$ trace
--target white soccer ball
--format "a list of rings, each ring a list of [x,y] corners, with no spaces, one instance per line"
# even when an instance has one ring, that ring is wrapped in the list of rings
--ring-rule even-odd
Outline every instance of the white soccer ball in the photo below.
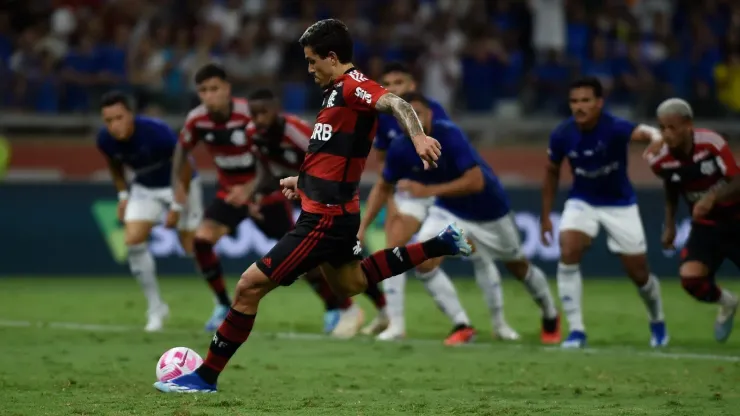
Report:
[[[203,362],[202,358],[192,349],[185,347],[175,347],[165,352],[160,358],[156,366],[156,376],[158,381],[167,381],[179,376],[191,373],[200,366]]]

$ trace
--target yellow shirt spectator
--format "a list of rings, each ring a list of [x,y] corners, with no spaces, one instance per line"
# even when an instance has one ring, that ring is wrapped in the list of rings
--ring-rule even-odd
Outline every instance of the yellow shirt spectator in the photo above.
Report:
[[[740,55],[732,55],[727,64],[721,64],[715,67],[715,78],[718,97],[720,101],[733,111],[740,112]]]

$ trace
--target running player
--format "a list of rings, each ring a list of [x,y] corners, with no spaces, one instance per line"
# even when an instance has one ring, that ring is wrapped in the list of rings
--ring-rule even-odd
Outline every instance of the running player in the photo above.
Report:
[[[738,297],[725,288],[720,288],[715,281],[715,273],[726,258],[740,268],[740,244],[737,239],[740,234],[740,201],[736,186],[740,184],[740,170],[726,141],[718,134],[709,130],[695,128],[693,124],[693,110],[685,100],[673,98],[662,102],[657,109],[664,144],[649,161],[652,169],[663,181],[666,194],[665,225],[662,241],[665,249],[672,249],[676,235],[676,214],[679,196],[683,196],[693,214],[692,226],[686,245],[681,251],[681,265],[679,270],[682,286],[689,295],[702,302],[719,304],[719,311],[715,323],[714,334],[717,341],[724,342],[729,338],[733,328],[733,322],[738,306]]]
[[[253,327],[258,306],[264,296],[276,287],[289,285],[305,272],[319,267],[336,293],[345,296],[352,296],[364,291],[369,281],[378,282],[417,266],[430,258],[452,255],[469,255],[473,250],[457,227],[449,225],[437,235],[424,242],[381,250],[362,260],[362,248],[357,236],[360,224],[359,183],[377,126],[377,113],[382,112],[393,113],[409,133],[425,169],[435,167],[441,151],[437,141],[425,135],[411,105],[367,78],[352,65],[353,41],[345,24],[335,19],[325,19],[310,26],[300,39],[308,65],[309,72],[324,90],[324,99],[314,127],[310,145],[298,177],[285,178],[281,181],[286,197],[301,199],[302,211],[294,229],[279,241],[267,255],[244,272],[237,286],[233,307],[213,338],[204,364],[193,373],[164,382],[157,382],[153,385],[161,391],[174,393],[215,392],[218,377],[232,356],[247,339]]]
[[[386,247],[392,247],[408,243],[421,227],[434,198],[413,198],[403,192],[397,192],[387,201],[385,223]],[[389,321],[375,320],[361,331],[367,335],[377,335],[378,340],[395,340],[405,336],[404,298],[406,275],[402,274],[383,281],[383,287],[387,297]],[[391,114],[380,114],[377,133],[373,145],[379,158],[381,173],[387,150],[394,139],[408,140],[396,119]],[[398,96],[416,91],[416,83],[410,70],[401,63],[394,62],[385,66],[382,77],[382,83],[387,90]],[[452,283],[443,275],[436,276],[432,279],[425,275],[418,275],[435,300],[441,302],[437,305],[444,311],[450,311],[454,309],[451,305],[444,305],[448,298],[452,303],[457,298]],[[461,324],[456,326],[457,330],[453,332],[450,339],[458,339],[464,342],[471,340],[476,333],[472,327]],[[434,119],[449,119],[441,104],[430,100],[429,104],[432,109]]]
[[[393,190],[394,184],[414,197],[422,198],[434,195],[436,199],[419,232],[420,240],[434,236],[442,223],[455,222],[466,229],[476,249],[473,259],[480,264],[476,266],[476,279],[483,292],[491,313],[494,335],[503,339],[515,339],[511,334],[516,334],[504,320],[499,275],[492,260],[501,260],[510,272],[524,284],[542,310],[542,342],[547,344],[560,343],[557,310],[544,273],[537,267],[529,263],[522,252],[519,231],[513,219],[508,199],[495,174],[472,147],[462,131],[450,120],[434,120],[429,102],[420,94],[411,93],[402,97],[413,106],[427,133],[437,138],[445,152],[437,169],[426,171],[410,161],[415,152],[412,143],[406,140],[395,140],[388,149],[382,177],[374,186],[366,206],[366,210],[360,229],[360,236],[374,219]],[[446,313],[463,320],[460,323],[470,327],[470,322],[452,287],[453,298],[445,302]],[[449,280],[440,266],[442,258],[427,261],[416,268],[421,275],[443,275]],[[453,344],[448,337],[447,344]]]
[[[544,245],[552,244],[553,228],[549,217],[557,190],[562,161],[567,157],[574,180],[561,217],[559,236],[561,256],[557,272],[558,289],[571,334],[561,345],[565,348],[585,347],[586,335],[581,309],[582,279],[579,264],[583,255],[602,226],[608,234],[608,249],[619,256],[627,273],[636,285],[647,308],[650,321],[651,345],[657,347],[666,345],[668,341],[663,312],[659,281],[648,269],[645,238],[634,190],[627,176],[628,146],[630,141],[660,140],[660,132],[653,127],[635,124],[603,111],[603,87],[596,78],[585,78],[571,84],[569,100],[573,116],[555,128],[551,135],[548,150],[549,158],[542,193],[541,236]]]
[[[97,147],[106,158],[114,185],[118,193],[118,218],[125,226],[124,237],[128,252],[128,261],[132,273],[140,283],[148,302],[146,331],[159,331],[170,311],[161,298],[156,277],[156,266],[152,255],[148,248],[148,241],[152,228],[161,221],[167,211],[165,226],[177,228],[183,249],[190,254],[192,250],[194,232],[203,215],[201,184],[191,164],[185,163],[180,183],[186,188],[174,192],[170,174],[172,156],[177,143],[177,136],[163,121],[134,114],[132,105],[128,97],[120,92],[114,91],[103,95],[101,102],[101,113],[105,126],[97,133]],[[125,167],[135,173],[129,191],[125,176]],[[185,194],[184,190],[189,190],[187,199],[181,198],[181,203],[175,202],[173,193]]]
[[[262,196],[279,190],[279,178],[297,175],[309,145],[312,127],[295,115],[281,113],[275,95],[268,89],[259,89],[250,94],[248,101],[252,120],[247,127],[247,137],[250,147],[261,160],[267,172],[263,177],[266,181],[257,185],[255,203],[250,205],[254,212],[253,217],[259,218],[258,206],[264,202]],[[349,298],[341,298],[333,292],[317,269],[306,274],[306,279],[325,304],[326,311],[324,331],[338,338],[349,338],[357,334],[363,322],[363,310]],[[377,284],[369,284],[365,293],[378,308],[379,316],[385,316],[385,298]],[[278,196],[290,205],[280,192]],[[283,235],[290,230],[285,229]]]
[[[217,303],[211,317],[206,324],[206,331],[213,331],[219,326],[229,311],[231,301],[226,291],[221,263],[214,251],[214,246],[222,236],[235,232],[240,223],[251,216],[258,228],[269,238],[278,239],[294,226],[291,206],[278,189],[271,193],[262,195],[258,210],[250,206],[255,192],[255,185],[262,180],[257,178],[259,164],[247,140],[245,129],[251,120],[251,114],[246,100],[232,97],[230,85],[223,67],[208,63],[196,72],[195,79],[201,104],[188,114],[173,160],[173,175],[178,175],[188,153],[201,141],[206,145],[218,170],[219,185],[216,197],[206,209],[203,221],[196,231],[194,249],[196,262],[201,272],[216,296]]]

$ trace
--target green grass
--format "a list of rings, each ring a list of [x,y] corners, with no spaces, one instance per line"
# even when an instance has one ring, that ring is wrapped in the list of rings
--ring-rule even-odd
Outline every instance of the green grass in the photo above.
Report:
[[[253,337],[235,356],[220,381],[221,392],[215,395],[163,395],[152,388],[155,364],[161,353],[172,346],[189,346],[204,355],[211,336],[200,330],[213,305],[205,285],[196,278],[162,279],[162,289],[173,315],[164,334],[146,334],[136,329],[144,325],[144,301],[133,279],[0,279],[0,415],[307,415],[735,415],[740,404],[740,333],[723,346],[713,342],[711,330],[715,308],[693,302],[674,281],[663,283],[665,306],[673,343],[663,356],[649,350],[646,313],[633,287],[624,280],[587,282],[585,286],[585,313],[592,351],[565,351],[537,346],[538,319],[535,306],[516,282],[506,281],[506,310],[509,323],[525,337],[518,345],[491,342],[489,321],[481,295],[472,281],[457,281],[458,292],[480,332],[479,342],[469,347],[450,349],[440,345],[450,326],[417,282],[409,283],[407,310],[410,342],[393,344],[377,343],[360,339],[342,342],[324,338],[286,337],[284,332],[319,333],[322,316],[321,304],[302,282],[271,294],[261,307]],[[96,330],[71,330],[53,322],[110,325]],[[360,297],[367,313],[371,307]]]

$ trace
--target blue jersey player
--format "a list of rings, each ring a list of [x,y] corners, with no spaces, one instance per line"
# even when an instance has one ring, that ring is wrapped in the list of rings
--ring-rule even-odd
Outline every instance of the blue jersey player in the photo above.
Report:
[[[200,184],[192,168],[187,169],[180,184],[189,190],[186,201],[184,189],[174,191],[171,182],[172,156],[179,137],[161,120],[134,115],[127,96],[118,92],[110,92],[102,98],[101,113],[105,126],[97,134],[97,147],[107,160],[114,185],[118,193],[118,217],[125,225],[124,239],[128,250],[128,258],[131,271],[140,283],[148,302],[146,331],[159,331],[170,310],[160,297],[154,260],[148,249],[147,243],[151,230],[167,213],[165,225],[173,228],[177,226],[183,248],[190,253],[195,230],[201,220],[203,210]],[[127,167],[134,174],[129,190],[124,171]],[[175,202],[175,193],[182,195],[183,203]]]
[[[387,210],[385,226],[387,248],[408,243],[419,230],[427,215],[428,210],[435,198],[413,198],[403,192],[397,192],[387,200]],[[361,332],[366,335],[377,335],[378,340],[391,340],[401,338],[405,331],[404,308],[404,295],[406,276],[404,274],[382,281],[387,303],[385,314],[381,313]],[[394,117],[389,114],[379,114],[378,126],[373,146],[380,162],[381,168],[391,143],[398,139],[408,140],[404,131]],[[409,69],[401,63],[391,62],[384,67],[381,83],[390,92],[399,96],[416,91],[417,85]],[[446,112],[438,102],[428,100],[433,119],[448,119]]]
[[[454,222],[464,229],[477,251],[472,257],[476,279],[484,293],[492,316],[494,335],[502,339],[517,339],[519,335],[507,325],[502,312],[503,305],[499,273],[493,260],[500,260],[526,287],[543,311],[542,342],[550,344],[560,342],[557,311],[543,271],[528,262],[522,251],[519,231],[511,212],[508,198],[495,174],[472,147],[461,130],[449,120],[434,120],[428,101],[420,94],[408,94],[402,98],[412,104],[427,134],[432,135],[440,142],[443,152],[436,169],[424,170],[421,163],[415,163],[415,148],[409,141],[394,141],[388,150],[382,176],[371,192],[360,230],[361,234],[372,221],[395,186],[418,198],[437,197],[419,232],[419,238],[424,239],[436,233],[435,228],[444,223]],[[470,327],[466,315],[448,278],[440,267],[441,259],[426,262],[416,268],[423,281],[444,281],[449,285],[448,291],[442,285],[437,292],[432,292],[436,300],[458,325]],[[452,345],[456,337],[450,337],[447,343]],[[466,335],[462,331],[458,337]]]
[[[627,176],[628,146],[631,141],[648,141],[661,139],[659,131],[652,127],[633,123],[603,111],[603,90],[599,80],[592,78],[586,78],[571,84],[569,100],[572,116],[554,129],[549,140],[549,161],[543,186],[541,224],[542,240],[545,245],[551,245],[553,228],[550,217],[558,184],[561,164],[567,158],[572,172],[573,183],[562,213],[559,229],[559,240],[561,256],[557,272],[559,294],[569,325],[570,334],[561,346],[568,348],[585,347],[586,336],[581,307],[582,281],[579,264],[584,253],[602,226],[608,234],[608,249],[620,257],[627,273],[636,284],[649,312],[652,347],[663,346],[668,342],[664,321],[659,281],[648,269],[645,237],[634,190]]]

